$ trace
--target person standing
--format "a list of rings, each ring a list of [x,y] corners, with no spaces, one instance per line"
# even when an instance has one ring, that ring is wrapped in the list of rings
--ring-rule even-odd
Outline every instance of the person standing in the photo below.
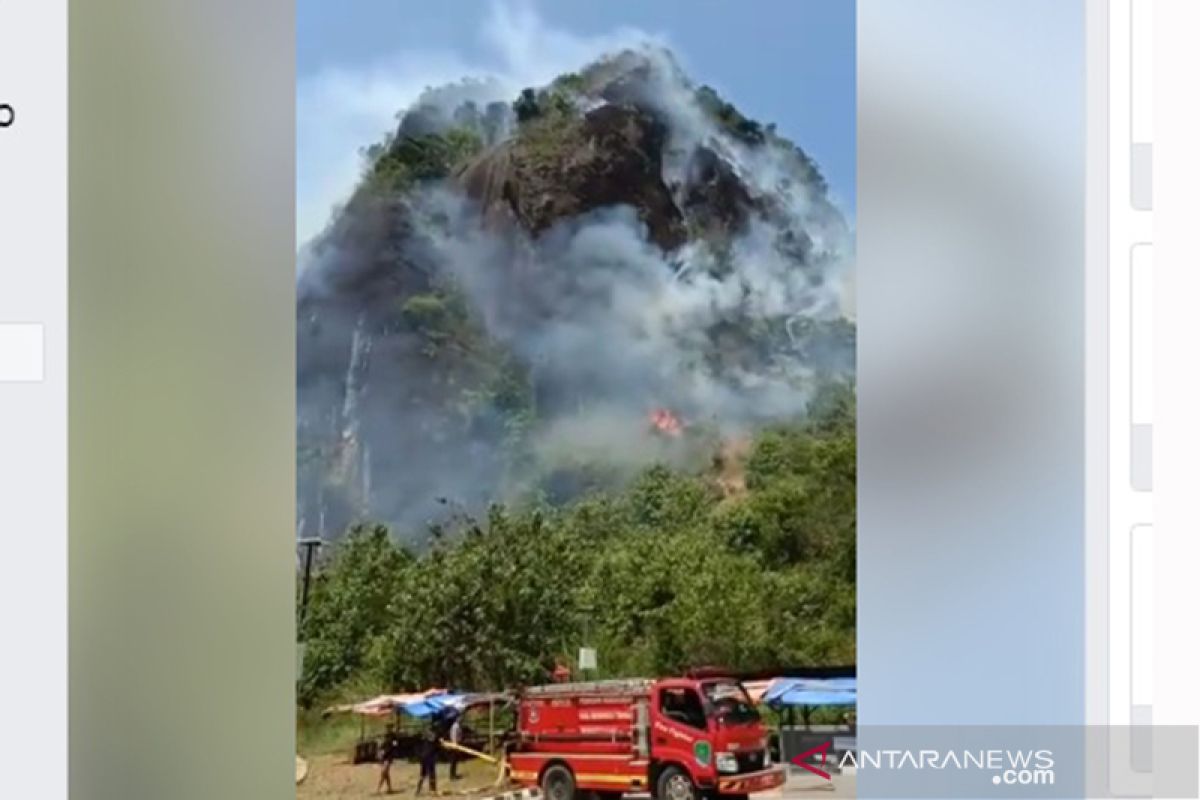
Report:
[[[394,790],[391,782],[390,771],[393,761],[399,757],[401,742],[394,725],[389,724],[382,742],[381,755],[381,769],[379,781],[375,792],[380,794],[386,784],[387,794],[392,794]]]
[[[427,780],[431,793],[437,794],[436,766],[439,749],[439,738],[435,727],[432,723],[426,730],[421,740],[419,753],[420,767],[420,777],[413,796],[420,796],[421,791]]]
[[[449,771],[449,776],[450,780],[458,780],[460,776],[458,774],[458,765],[461,758],[461,752],[456,748],[461,745],[462,735],[462,713],[455,714],[449,730],[449,740],[455,747],[451,747],[449,755],[450,762]]]

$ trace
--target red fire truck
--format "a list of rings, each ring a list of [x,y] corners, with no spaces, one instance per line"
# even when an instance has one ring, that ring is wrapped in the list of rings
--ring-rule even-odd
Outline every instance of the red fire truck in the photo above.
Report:
[[[783,769],[771,764],[767,741],[768,731],[741,684],[731,677],[692,677],[653,680],[624,680],[556,684],[525,689],[519,697],[516,741],[509,757],[512,779],[526,787],[540,786],[547,800],[573,800],[584,792],[593,793],[601,800],[614,800],[627,792],[649,792],[658,800],[700,800],[701,796],[743,800],[750,793],[779,787],[784,781]]]

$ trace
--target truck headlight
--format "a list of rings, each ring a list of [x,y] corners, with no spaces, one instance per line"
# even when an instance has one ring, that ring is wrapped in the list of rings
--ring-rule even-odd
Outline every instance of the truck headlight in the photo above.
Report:
[[[721,752],[716,754],[715,764],[718,771],[724,773],[736,773],[738,770],[738,765],[736,757],[733,753]]]
[[[763,766],[768,767],[772,766],[772,758],[771,751],[770,747],[766,747],[763,752]]]

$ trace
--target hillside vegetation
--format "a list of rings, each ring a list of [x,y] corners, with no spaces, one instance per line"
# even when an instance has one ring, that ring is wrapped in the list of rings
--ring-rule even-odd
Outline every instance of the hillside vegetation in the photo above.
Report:
[[[744,466],[746,490],[737,497],[724,497],[710,471],[694,474],[658,466],[647,469],[622,491],[593,493],[563,506],[538,503],[516,508],[493,507],[485,519],[460,521],[454,529],[434,529],[426,547],[401,547],[385,526],[359,525],[340,541],[316,577],[303,633],[308,648],[300,695],[304,703],[356,693],[438,686],[486,690],[545,680],[557,661],[572,664],[580,644],[598,647],[601,676],[670,674],[691,666],[724,665],[746,670],[795,665],[846,664],[855,661],[855,443],[852,399],[842,392],[805,423],[773,427],[756,435]]]
[[[647,48],[615,54],[542,86],[501,98],[493,84],[466,82],[427,91],[385,140],[365,150],[362,180],[323,233],[305,249],[298,285],[298,535],[326,538],[301,636],[308,646],[299,696],[305,706],[374,691],[438,686],[485,690],[544,680],[557,662],[572,663],[581,644],[598,648],[600,676],[670,673],[703,663],[750,669],[854,662],[854,323],[845,315],[842,287],[853,254],[849,230],[812,158],[774,128],[747,118],[709,87],[693,85],[666,50]]]

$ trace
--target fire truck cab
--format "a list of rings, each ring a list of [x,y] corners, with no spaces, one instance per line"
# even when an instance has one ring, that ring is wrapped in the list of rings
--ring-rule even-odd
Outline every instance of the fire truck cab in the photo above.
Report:
[[[603,800],[612,800],[627,792],[649,792],[658,800],[698,800],[702,797],[745,798],[748,794],[778,787],[784,783],[783,768],[771,764],[767,741],[768,731],[741,684],[731,677],[710,676],[646,680],[623,680],[560,684],[528,688],[519,697],[516,742],[508,757],[513,780],[525,787],[540,786],[547,800],[572,800],[591,792]]]

